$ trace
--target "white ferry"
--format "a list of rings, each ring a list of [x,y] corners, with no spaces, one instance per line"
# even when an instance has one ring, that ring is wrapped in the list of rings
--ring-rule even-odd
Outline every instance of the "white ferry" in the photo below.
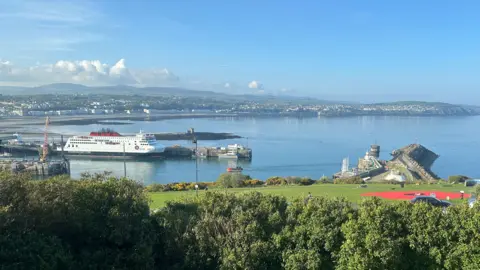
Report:
[[[76,155],[81,156],[117,157],[122,158],[123,156],[131,158],[132,157],[148,157],[161,156],[165,149],[165,146],[157,142],[155,136],[151,134],[144,133],[141,131],[135,135],[131,136],[124,136],[110,129],[103,129],[97,132],[91,132],[89,136],[75,136],[68,139],[63,150],[65,155],[70,156]],[[57,151],[62,151],[61,147],[57,147]]]

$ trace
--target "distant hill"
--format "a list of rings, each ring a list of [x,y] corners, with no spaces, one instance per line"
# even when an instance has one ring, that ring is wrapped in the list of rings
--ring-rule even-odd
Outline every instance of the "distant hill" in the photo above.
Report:
[[[125,85],[107,86],[87,86],[79,84],[67,83],[55,83],[34,87],[0,86],[0,94],[11,95],[28,95],[51,94],[73,94],[77,93],[90,94],[127,95],[154,96],[167,96],[194,97],[214,99],[230,102],[252,101],[262,103],[289,104],[287,103],[302,104],[315,104],[319,105],[336,104],[340,104],[356,106],[363,104],[351,102],[323,100],[309,97],[303,97],[283,95],[259,94],[230,94],[212,91],[199,90],[195,90],[177,87],[138,87]],[[414,105],[433,106],[439,108],[445,109],[447,114],[450,111],[454,111],[480,114],[480,106],[459,105],[437,102],[413,101],[398,101],[396,102],[391,102],[364,104],[362,105],[398,105],[402,106],[409,105]]]
[[[47,94],[73,94],[77,93],[90,94],[104,94],[158,96],[172,96],[172,95],[184,97],[199,97],[226,100],[227,101],[241,101],[276,102],[289,102],[315,104],[338,104],[342,102],[329,101],[306,97],[263,95],[246,94],[240,95],[234,95],[211,91],[195,90],[173,87],[137,87],[125,85],[107,86],[87,86],[79,84],[65,83],[57,83],[33,87],[20,87],[0,86],[0,93],[11,95],[24,95]]]
[[[385,106],[392,105],[407,106],[411,105],[426,106],[432,106],[437,108],[450,109],[462,110],[467,112],[470,113],[479,114],[480,112],[480,106],[472,105],[465,105],[455,104],[440,102],[436,102],[414,101],[396,101],[398,102],[380,103],[375,103],[369,104],[367,105]]]
[[[395,102],[390,102],[374,103],[368,104],[371,105],[375,105],[379,106],[386,105],[395,105],[406,106],[410,105],[429,106],[433,106],[437,107],[446,106],[455,106],[452,104],[440,102],[435,102],[415,101],[397,101]]]

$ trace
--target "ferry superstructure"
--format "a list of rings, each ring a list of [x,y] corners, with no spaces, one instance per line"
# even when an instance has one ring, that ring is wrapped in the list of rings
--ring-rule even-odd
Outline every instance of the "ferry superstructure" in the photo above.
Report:
[[[123,157],[121,156],[136,157],[161,156],[165,149],[165,146],[157,142],[155,136],[151,134],[140,132],[131,136],[125,136],[121,135],[117,132],[110,130],[103,130],[96,132],[92,132],[87,136],[74,136],[68,139],[63,150],[65,154],[69,156],[76,155],[98,156],[111,157]],[[61,151],[60,146],[56,151]]]

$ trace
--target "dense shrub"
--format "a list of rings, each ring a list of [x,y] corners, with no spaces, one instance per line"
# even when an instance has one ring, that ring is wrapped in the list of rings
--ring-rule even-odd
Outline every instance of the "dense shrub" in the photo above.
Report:
[[[323,176],[315,183],[320,184],[332,184],[334,183],[333,179],[330,179],[330,178],[326,176]]]
[[[286,184],[291,185],[296,185],[300,184],[301,178],[302,177],[289,176],[284,178],[286,183]]]
[[[339,178],[334,179],[334,183],[337,184],[360,184],[364,183],[364,182],[362,178],[358,176],[353,176],[355,177]]]
[[[164,191],[164,185],[155,183],[150,185],[149,185],[145,187],[145,191],[150,192],[160,192]]]
[[[141,185],[126,179],[114,179],[106,175],[80,181],[69,180],[64,177],[55,178],[45,181],[30,181],[12,174],[8,179],[1,179],[0,192],[2,210],[0,214],[0,268],[4,269],[15,265],[12,269],[21,269],[22,264],[29,264],[27,268],[48,269],[114,269],[150,268],[154,265],[152,247],[158,234],[150,220],[148,202]],[[3,197],[6,190],[10,192],[9,196]]]
[[[195,185],[198,185],[198,187],[201,191],[207,187],[212,186],[216,183],[208,182],[197,182],[199,183],[191,182],[172,182],[174,183],[162,184],[155,183],[145,187],[145,191],[150,192],[155,192],[176,191],[195,190]]]
[[[144,187],[130,180],[113,178],[107,175],[76,181],[62,177],[45,181],[29,181],[27,176],[0,172],[0,269],[360,269],[480,269],[480,205],[471,209],[465,204],[454,205],[445,210],[425,204],[394,203],[376,198],[369,198],[354,206],[345,199],[320,197],[288,199],[282,196],[268,195],[257,192],[237,193],[227,191],[207,192],[199,196],[188,196],[170,203],[151,214]],[[241,182],[255,185],[261,181],[245,179]],[[192,183],[178,183],[174,185],[189,187]],[[161,190],[158,185],[151,189]]]
[[[26,231],[11,229],[5,229],[0,232],[0,269],[67,269],[71,268],[73,258],[68,249],[58,237],[41,234],[31,231]]]
[[[337,269],[410,269],[409,267],[405,267],[409,260],[407,256],[408,246],[405,238],[408,234],[405,222],[409,221],[403,218],[402,211],[398,211],[405,205],[386,203],[377,198],[363,201],[358,210],[356,218],[350,219],[342,225],[342,231],[345,238],[341,247],[338,259]]]
[[[344,241],[344,237],[341,229],[342,225],[350,219],[355,213],[350,203],[344,199],[329,199],[321,197],[310,200],[306,205],[303,199],[297,199],[287,208],[287,221],[281,233],[275,237],[276,246],[282,253],[282,258],[283,266],[288,269],[333,269],[338,258],[341,246]]]
[[[271,177],[266,180],[266,185],[285,185],[287,184],[287,180],[285,178],[277,176],[273,176],[275,177]]]
[[[167,251],[166,261],[162,265],[162,269],[278,269],[281,264],[281,251],[275,247],[274,236],[282,231],[286,221],[287,202],[285,198],[255,192],[237,195],[209,192],[204,196],[196,198],[188,198],[183,202],[168,203],[166,207],[153,216],[163,224],[168,240],[162,245]]]
[[[250,176],[239,173],[225,173],[220,175],[216,182],[217,185],[221,187],[228,188],[234,188],[241,187],[244,185],[244,181],[247,180],[251,180]]]
[[[315,183],[316,183],[316,181],[312,179],[305,177],[303,178],[301,178],[298,184],[301,185],[311,185]]]
[[[243,186],[250,187],[260,186],[265,185],[265,182],[257,179],[248,179],[243,181]]]
[[[448,182],[451,183],[464,183],[466,180],[471,179],[469,177],[461,175],[452,175],[454,176],[449,176],[448,178]]]

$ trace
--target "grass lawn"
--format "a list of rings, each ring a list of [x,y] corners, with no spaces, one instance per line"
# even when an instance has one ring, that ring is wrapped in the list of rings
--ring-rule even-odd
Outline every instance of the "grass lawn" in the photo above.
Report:
[[[317,184],[309,186],[277,186],[267,187],[245,188],[224,189],[218,188],[213,188],[208,191],[233,192],[258,191],[268,194],[282,195],[288,198],[303,197],[307,196],[309,192],[314,196],[344,197],[353,202],[359,202],[363,197],[360,195],[367,192],[392,191],[393,187],[397,191],[412,191],[416,190],[433,191],[460,192],[462,189],[467,194],[474,190],[473,188],[464,186],[463,184],[451,185],[433,184],[435,185],[407,185],[402,190],[399,185],[383,184],[371,184],[366,188],[359,188],[359,185],[351,184]],[[195,196],[195,191],[170,191],[168,192],[155,192],[149,193],[151,200],[150,206],[154,209],[164,206],[166,202],[188,196]],[[207,191],[201,190],[198,192],[200,196]],[[454,203],[460,200],[453,200]]]

